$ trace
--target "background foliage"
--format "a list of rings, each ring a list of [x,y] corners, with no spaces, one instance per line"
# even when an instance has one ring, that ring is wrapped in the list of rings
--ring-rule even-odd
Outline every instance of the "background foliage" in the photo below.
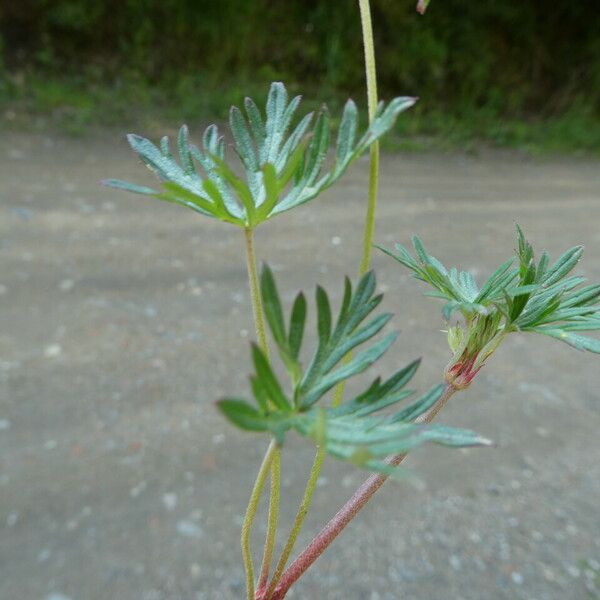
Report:
[[[110,105],[110,119],[126,118],[132,107],[171,106],[180,118],[222,116],[229,102],[239,102],[240,90],[254,94],[272,80],[283,79],[293,91],[302,90],[335,103],[348,97],[363,98],[363,71],[359,16],[355,0],[119,0],[32,0],[4,4],[0,29],[4,75],[0,93],[6,98],[27,100],[33,108],[47,110],[70,109],[80,120],[97,113],[97,107]],[[551,123],[556,139],[574,134],[588,148],[597,142],[589,125],[600,118],[600,14],[595,0],[542,2],[445,0],[434,3],[424,18],[416,14],[414,0],[373,0],[381,93],[385,97],[402,94],[421,96],[418,112],[429,117],[411,125],[421,133],[459,129],[468,135],[482,133],[501,142],[519,142],[519,136],[531,136],[535,130],[520,131],[518,121]],[[498,117],[504,118],[504,129],[498,127]]]

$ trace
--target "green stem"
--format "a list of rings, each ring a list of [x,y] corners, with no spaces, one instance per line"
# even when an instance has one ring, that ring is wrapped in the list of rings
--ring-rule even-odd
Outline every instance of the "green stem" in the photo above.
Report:
[[[265,354],[268,358],[268,347],[262,302],[259,283],[254,245],[254,230],[251,228],[245,228],[246,253],[248,277],[249,281],[252,305],[258,343]]]
[[[246,577],[247,600],[255,600],[254,573],[252,554],[250,544],[250,537],[252,525],[257,512],[260,498],[273,460],[278,451],[276,441],[272,440],[264,457],[252,490],[242,527],[241,542],[242,554]]]
[[[267,584],[275,545],[278,521],[281,478],[281,452],[278,446],[274,453],[271,465],[271,482],[269,506],[268,513],[267,532],[259,581],[257,588],[259,590],[264,589]]]
[[[242,529],[241,543],[243,560],[246,577],[248,599],[254,600],[255,596],[254,581],[254,570],[250,542],[250,533],[265,483],[268,469],[271,471],[271,483],[267,529],[259,585],[266,585],[275,544],[278,519],[281,472],[280,459],[281,453],[279,447],[272,441],[267,451],[252,491]],[[254,233],[252,228],[246,228],[245,233],[247,268],[253,312],[258,343],[267,357],[269,353],[261,294],[260,290],[254,245]]]
[[[373,120],[376,112],[378,101],[375,56],[372,21],[369,0],[359,0],[365,60],[365,67],[367,87],[369,121]],[[368,199],[367,211],[365,223],[363,247],[363,252],[359,274],[363,274],[369,269],[371,258],[372,245],[375,226],[375,215],[377,202],[379,163],[379,142],[371,144],[370,153],[370,169]]]
[[[311,504],[314,493],[325,455],[325,445],[323,444],[318,447],[305,489],[303,498],[300,505],[287,541],[278,562],[271,582],[264,598],[268,600],[271,596],[280,580],[286,566]]]
[[[379,142],[374,142],[370,148],[370,165],[367,210],[365,220],[363,240],[363,251],[358,274],[362,275],[368,271],[370,266],[375,224],[375,216],[377,204],[379,168]],[[375,56],[372,21],[369,0],[359,0],[365,61],[365,73],[366,77],[369,121],[374,120],[378,102]],[[336,407],[340,405],[343,399],[345,386],[343,382],[336,386],[332,401],[332,406]],[[350,354],[345,360],[350,360]]]

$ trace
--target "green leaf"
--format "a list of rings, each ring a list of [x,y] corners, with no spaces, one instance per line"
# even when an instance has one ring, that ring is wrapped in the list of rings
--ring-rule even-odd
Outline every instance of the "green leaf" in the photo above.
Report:
[[[336,159],[339,164],[343,164],[352,153],[356,136],[358,121],[358,111],[355,103],[350,98],[346,103],[343,113],[338,132],[336,151]]]
[[[212,201],[214,205],[214,212],[221,220],[235,224],[243,224],[243,221],[234,215],[226,204],[218,185],[212,179],[204,179],[203,186],[204,190],[208,196]]]
[[[279,199],[280,187],[275,168],[271,163],[265,163],[262,168],[263,184],[266,196],[264,202],[258,207],[257,214],[258,220],[262,221],[267,218],[269,214]]]
[[[189,147],[189,132],[186,125],[182,125],[179,131],[178,140],[178,149],[181,162],[185,173],[191,176],[196,175],[196,171]],[[164,149],[167,150],[168,146],[168,138],[165,139]],[[168,155],[168,151],[164,153]]]
[[[251,346],[255,373],[250,379],[253,394],[258,409],[240,400],[224,400],[218,406],[230,421],[243,429],[270,432],[282,443],[286,432],[293,430],[324,448],[330,455],[376,471],[390,473],[394,470],[385,460],[389,454],[402,453],[428,442],[455,447],[486,445],[488,441],[472,432],[441,426],[420,426],[412,422],[435,405],[445,389],[444,385],[437,386],[407,406],[389,414],[380,413],[414,394],[405,387],[417,370],[420,360],[414,361],[384,381],[377,377],[364,391],[336,408],[314,406],[334,385],[362,372],[375,362],[395,340],[396,334],[392,333],[370,344],[347,362],[342,361],[348,350],[372,340],[389,320],[390,314],[375,315],[368,323],[363,323],[380,302],[381,296],[374,296],[376,284],[374,274],[370,271],[360,279],[354,290],[346,277],[341,305],[334,327],[328,295],[321,287],[316,290],[318,345],[309,366],[304,372],[296,361],[288,371],[294,403],[289,402],[281,384],[264,354],[256,345]],[[265,265],[261,277],[261,289],[267,320],[281,357],[286,366],[299,355],[306,318],[306,303],[303,294],[296,295],[289,321],[289,335],[285,330],[285,320],[275,280],[270,269]]]
[[[216,216],[217,207],[205,197],[191,192],[172,182],[164,182],[163,186],[165,190],[159,197],[163,199],[175,201],[183,201],[196,206],[204,211],[208,214]]]
[[[319,115],[313,132],[313,136],[309,144],[305,160],[305,168],[303,178],[305,185],[312,185],[319,175],[322,165],[327,153],[329,142],[329,115],[323,110]]]
[[[263,147],[266,136],[266,129],[260,111],[254,101],[250,97],[245,97],[245,106],[248,119],[254,138],[259,148]]]
[[[252,344],[252,356],[258,382],[264,389],[268,398],[273,404],[275,408],[281,411],[285,411],[290,410],[291,406],[283,391],[279,382],[271,369],[268,361],[261,349],[256,344]]]
[[[288,345],[292,358],[297,359],[298,357],[303,337],[306,318],[306,301],[303,294],[299,293],[295,299],[291,313],[288,340]]]
[[[355,356],[347,363],[322,378],[312,386],[301,389],[302,395],[299,405],[304,408],[310,406],[316,402],[337,384],[363,372],[382,356],[386,352],[397,337],[397,333],[391,333],[375,344],[368,349],[361,352]]]
[[[267,264],[263,264],[260,281],[261,293],[265,315],[274,339],[279,346],[286,346],[287,342],[283,313],[279,295],[271,269]]]
[[[324,166],[329,147],[329,116],[324,106],[313,125],[313,113],[305,114],[298,123],[292,124],[301,100],[299,95],[288,101],[288,93],[282,82],[273,82],[266,100],[265,117],[251,98],[245,98],[245,116],[239,108],[231,107],[229,118],[229,127],[245,172],[241,178],[226,160],[224,139],[215,124],[208,126],[202,137],[202,150],[190,143],[188,128],[182,125],[177,138],[180,165],[169,151],[169,139],[163,136],[159,147],[142,137],[130,133],[127,140],[140,158],[157,176],[161,182],[175,185],[214,204],[212,209],[201,202],[181,201],[163,197],[142,186],[111,180],[107,185],[173,202],[240,227],[254,227],[275,215],[314,199],[341,177],[351,163],[392,127],[398,114],[414,103],[414,98],[396,98],[386,107],[382,105],[375,118],[360,140],[356,141],[358,118],[356,106],[350,99],[344,107],[336,144],[336,159],[331,171],[325,171]],[[197,164],[203,170],[202,177],[196,169]]]
[[[576,246],[568,250],[549,268],[549,254],[543,251],[537,265],[533,248],[527,240],[521,228],[517,225],[517,249],[518,269],[513,268],[514,259],[507,260],[491,275],[479,292],[471,274],[453,269],[448,270],[428,253],[418,236],[414,238],[415,258],[401,245],[396,246],[397,252],[383,251],[411,270],[415,277],[435,288],[428,295],[447,300],[442,313],[448,319],[455,310],[462,310],[466,323],[451,329],[449,340],[454,356],[449,369],[460,361],[471,360],[472,369],[479,369],[504,339],[506,334],[515,331],[533,331],[561,340],[578,349],[594,352],[600,352],[600,340],[573,333],[597,330],[600,324],[600,285],[583,285],[586,279],[570,274],[582,256],[582,246]]]
[[[102,185],[135,193],[145,195],[154,196],[158,194],[158,192],[152,189],[147,187],[134,184],[119,180],[113,179],[106,179],[101,181]]]
[[[347,378],[364,370],[369,365],[360,361],[368,360],[371,355],[359,355],[346,365],[349,369],[333,375],[332,371],[342,360],[348,352],[377,334],[389,319],[389,315],[384,315],[363,329],[359,329],[360,325],[381,301],[381,296],[373,296],[375,289],[375,278],[372,271],[361,278],[353,295],[349,281],[345,282],[344,297],[335,328],[331,330],[332,321],[329,301],[324,290],[318,288],[317,295],[318,316],[317,321],[317,331],[319,338],[319,344],[294,396],[299,406],[307,407],[314,403],[334,385],[336,381],[341,381],[340,376]]]
[[[579,335],[563,329],[554,329],[546,327],[536,327],[531,330],[554,338],[564,342],[579,350],[587,351],[600,354],[600,339],[597,339]]]
[[[390,422],[412,422],[422,415],[426,413],[434,406],[444,393],[445,388],[445,384],[439,384],[431,389],[416,401],[407,407],[393,414],[389,419]]]
[[[233,106],[230,110],[229,121],[231,131],[233,135],[237,152],[247,170],[255,171],[259,170],[259,166],[253,142],[241,111],[237,107]]]
[[[549,286],[557,282],[568,274],[576,265],[580,259],[583,253],[583,246],[577,246],[565,252],[547,272],[544,278],[543,282],[545,286]]]
[[[268,419],[257,410],[246,402],[242,400],[230,399],[224,399],[217,403],[218,408],[229,421],[235,425],[245,430],[254,431],[265,431],[269,429],[268,423]]]
[[[317,286],[316,293],[317,315],[317,325],[319,341],[320,344],[325,345],[328,343],[331,333],[331,311],[329,301],[326,293],[321,286]]]
[[[246,212],[246,224],[251,227],[255,225],[255,217],[256,209],[253,197],[248,185],[239,178],[227,164],[227,163],[216,155],[210,155],[218,166],[218,173],[236,193]]]

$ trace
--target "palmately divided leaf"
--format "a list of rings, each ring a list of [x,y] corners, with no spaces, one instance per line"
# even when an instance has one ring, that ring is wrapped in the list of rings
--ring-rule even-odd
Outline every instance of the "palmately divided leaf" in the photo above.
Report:
[[[352,162],[365,152],[369,146],[392,128],[399,113],[415,104],[414,98],[395,98],[386,108],[382,105],[376,117],[357,142],[358,112],[351,99],[345,105],[335,147],[335,158],[331,171],[323,172],[329,150],[330,120],[326,107],[321,108],[315,120],[313,113],[306,114],[296,125],[292,125],[300,102],[300,95],[288,102],[288,92],[282,83],[274,82],[268,94],[264,115],[253,100],[246,98],[243,111],[234,106],[230,110],[229,125],[244,174],[240,175],[225,159],[225,142],[215,125],[208,126],[202,137],[202,150],[190,143],[187,125],[182,125],[177,138],[178,162],[169,150],[169,140],[165,136],[158,147],[146,138],[130,133],[128,140],[132,148],[163,184],[177,185],[195,197],[182,202],[165,192],[155,192],[149,188],[109,179],[104,184],[123,190],[148,195],[185,206],[205,215],[242,227],[253,227],[276,215],[313,199],[340,178]]]
[[[347,402],[334,408],[316,405],[332,387],[364,371],[382,356],[395,339],[396,333],[388,334],[377,341],[373,341],[391,317],[385,313],[368,319],[382,299],[375,294],[376,282],[372,271],[363,276],[353,290],[351,282],[346,278],[341,306],[334,321],[328,294],[318,286],[316,294],[317,316],[317,347],[305,370],[299,361],[300,351],[306,319],[306,302],[302,294],[298,294],[293,304],[288,328],[273,272],[265,264],[261,274],[261,290],[266,318],[279,355],[289,375],[290,393],[286,392],[264,354],[256,345],[251,346],[255,371],[250,380],[256,407],[239,399],[227,399],[218,403],[219,409],[232,424],[250,431],[268,431],[282,444],[286,433],[293,430],[324,448],[331,455],[369,469],[387,473],[394,469],[385,462],[387,455],[402,453],[427,442],[456,447],[485,445],[490,443],[473,432],[440,426],[414,424],[415,420],[434,406],[444,391],[445,385],[436,386],[406,406],[384,413],[415,393],[406,387],[418,368],[420,361],[416,360],[384,380],[377,378],[363,391]],[[369,344],[349,361],[343,361],[348,352],[364,344]]]
[[[420,239],[415,237],[413,241],[415,257],[404,246],[396,245],[396,253],[380,248],[386,253],[411,270],[416,278],[432,286],[435,290],[426,294],[446,300],[442,315],[448,320],[455,311],[460,311],[465,319],[465,325],[450,328],[449,341],[454,357],[447,373],[464,367],[470,371],[469,377],[473,376],[509,332],[526,331],[540,333],[562,341],[578,349],[600,353],[600,340],[573,332],[597,331],[600,317],[600,285],[584,285],[586,278],[570,275],[584,252],[580,245],[565,251],[551,267],[548,254],[544,251],[536,264],[533,247],[526,239],[521,228],[517,226],[517,242],[516,257],[506,261],[492,274],[479,290],[472,274],[454,269],[449,270],[427,252]],[[456,334],[460,330],[460,344]],[[463,383],[470,383],[468,377]]]

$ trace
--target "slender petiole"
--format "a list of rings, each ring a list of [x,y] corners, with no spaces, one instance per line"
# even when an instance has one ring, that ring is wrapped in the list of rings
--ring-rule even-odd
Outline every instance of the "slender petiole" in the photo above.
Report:
[[[245,228],[246,255],[248,276],[254,318],[257,337],[259,345],[267,357],[269,353],[267,340],[262,301],[260,290],[254,245],[254,230],[251,228]]]
[[[254,600],[255,596],[254,579],[254,570],[250,540],[250,533],[269,469],[271,473],[271,483],[267,529],[259,585],[266,585],[274,548],[278,521],[280,488],[280,449],[273,440],[267,450],[252,491],[242,527],[241,541],[243,562],[246,576],[248,600]],[[245,228],[245,235],[247,267],[251,299],[258,342],[265,355],[268,356],[268,347],[261,294],[259,284],[254,243],[254,233],[252,228]]]
[[[264,457],[252,490],[242,527],[241,540],[242,554],[246,577],[247,600],[255,600],[254,571],[250,540],[252,525],[257,512],[259,503],[274,457],[278,451],[276,441],[272,440]]]
[[[310,507],[324,458],[326,454],[324,444],[317,448],[315,458],[309,476],[302,500],[295,518],[290,534],[277,564],[272,580],[263,600],[269,600],[281,578],[286,565],[292,552],[296,541],[304,522],[306,516]]]
[[[257,588],[258,593],[265,588],[267,584],[275,545],[278,521],[281,480],[281,453],[279,447],[276,447],[271,465],[271,479],[270,494],[268,514],[267,533],[265,541],[261,571]]]

